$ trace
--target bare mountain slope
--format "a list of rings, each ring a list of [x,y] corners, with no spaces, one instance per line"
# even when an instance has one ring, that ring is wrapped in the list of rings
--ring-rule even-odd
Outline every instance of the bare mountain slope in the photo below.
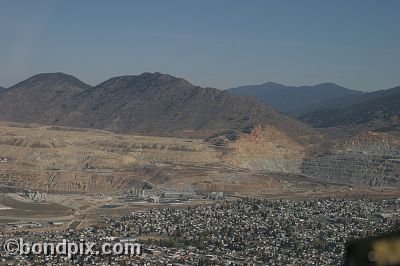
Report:
[[[46,114],[46,122],[52,124],[105,129],[121,133],[130,133],[135,132],[160,135],[175,135],[184,134],[188,135],[192,132],[202,132],[201,136],[208,136],[214,132],[233,129],[240,129],[258,124],[265,124],[274,126],[284,131],[289,135],[305,135],[311,131],[301,123],[276,112],[262,103],[250,98],[234,96],[227,92],[211,88],[203,88],[195,86],[183,79],[160,73],[144,73],[137,76],[124,76],[112,78],[94,87],[88,89],[64,101],[62,105],[51,108]]]
[[[68,98],[90,87],[90,86],[84,83],[72,76],[61,73],[47,73],[36,75],[5,90],[0,95],[0,119],[21,122],[39,122],[43,121],[43,114],[52,106],[58,106]]]

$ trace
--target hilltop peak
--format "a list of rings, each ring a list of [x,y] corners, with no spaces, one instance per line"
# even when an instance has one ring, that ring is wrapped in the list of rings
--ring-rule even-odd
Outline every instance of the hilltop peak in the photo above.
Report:
[[[285,87],[285,85],[269,81],[269,82],[264,83],[258,86],[262,86],[277,87]]]
[[[144,85],[149,86],[160,84],[164,85],[173,83],[176,86],[188,86],[192,87],[194,85],[184,79],[172,76],[168,74],[164,74],[159,72],[150,73],[152,72],[145,72],[138,75],[128,75],[116,76],[109,79],[105,81],[97,86],[106,86],[110,88],[117,87],[140,87],[140,84]]]
[[[84,89],[91,87],[91,86],[83,82],[77,78],[71,75],[60,72],[55,72],[53,73],[43,73],[37,74],[11,87],[12,88],[19,87],[34,88],[36,83],[37,85],[39,82],[41,87],[48,85],[62,84],[69,84],[72,86],[80,87]]]
[[[1,118],[5,120],[22,121],[26,121],[34,117],[39,123],[44,117],[42,108],[49,108],[55,105],[59,105],[67,99],[74,96],[91,87],[73,76],[63,73],[57,72],[55,73],[43,73],[35,75],[9,88],[1,93],[0,102],[0,108]]]

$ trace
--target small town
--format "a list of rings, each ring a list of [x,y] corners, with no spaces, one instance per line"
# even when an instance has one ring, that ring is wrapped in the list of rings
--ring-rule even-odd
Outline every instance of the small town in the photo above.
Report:
[[[11,238],[22,238],[28,242],[57,242],[62,239],[79,242],[91,242],[99,245],[107,241],[141,243],[141,255],[106,255],[98,254],[65,256],[61,255],[51,255],[31,256],[27,255],[9,256],[2,250],[2,263],[10,265],[168,265],[340,265],[343,261],[346,243],[354,239],[377,235],[394,230],[400,226],[400,199],[320,199],[301,201],[252,199],[248,198],[235,201],[223,201],[207,206],[188,206],[180,208],[164,208],[136,211],[116,219],[104,217],[104,221],[95,226],[77,230],[69,229],[64,231],[48,233],[29,232],[21,230],[1,235],[2,242]]]
[[[0,266],[28,265],[63,266],[78,265],[197,266],[319,266],[334,265],[357,266],[400,266],[400,0],[268,1],[209,1],[156,0],[150,1],[2,0],[0,11]]]

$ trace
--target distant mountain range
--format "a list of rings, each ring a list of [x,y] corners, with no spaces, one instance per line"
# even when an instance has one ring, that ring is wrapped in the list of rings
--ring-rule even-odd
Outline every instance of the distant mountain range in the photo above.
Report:
[[[338,103],[340,103],[342,98],[352,98],[363,94],[363,92],[348,89],[333,83],[324,83],[313,86],[287,86],[271,82],[270,82],[259,85],[253,85],[245,86],[229,89],[228,91],[235,95],[256,97],[259,100],[281,112],[295,116],[307,113],[331,105],[335,106]]]
[[[244,97],[234,96],[227,92],[212,88],[202,88],[191,84],[183,79],[160,73],[146,73],[136,76],[122,76],[112,78],[94,87],[88,85],[72,76],[61,73],[48,73],[34,76],[0,93],[0,119],[19,122],[34,122],[46,124],[96,128],[122,133],[141,133],[163,135],[170,135],[189,134],[193,132],[200,132],[205,136],[221,131],[235,129],[241,130],[259,124],[265,124],[274,126],[289,135],[301,135],[311,130],[302,123],[277,112],[257,100]]]
[[[204,88],[196,86],[183,79],[160,73],[144,73],[140,75],[114,77],[96,86],[91,86],[70,75],[62,73],[45,73],[36,75],[9,88],[0,90],[0,120],[58,125],[104,129],[120,133],[139,133],[161,135],[209,136],[218,132],[233,130],[242,130],[258,125],[271,125],[293,137],[310,134],[310,128],[298,120],[291,118],[281,113],[288,113],[315,127],[323,127],[376,124],[372,129],[400,124],[400,87],[367,93],[347,89],[332,83],[325,83],[313,86],[286,86],[270,82],[261,85],[240,87],[224,91],[212,88]],[[269,105],[281,112],[275,112]],[[245,97],[237,95],[253,96]]]
[[[400,87],[396,87],[391,89],[375,91],[369,93],[351,90],[337,85],[333,83],[325,83],[313,86],[286,86],[275,83],[269,82],[264,84],[239,87],[227,90],[235,95],[250,96],[260,100],[281,112],[298,118],[304,122],[316,127],[328,127],[358,125],[363,125],[367,128],[374,129],[383,126],[394,125],[399,124],[400,118]]]
[[[400,125],[400,86],[386,90],[382,90],[364,94],[357,97],[346,99],[338,106],[331,108],[315,111],[300,117],[300,119],[316,127],[348,126],[355,125],[368,125],[369,123],[370,128],[391,125]]]
[[[204,138],[204,145],[215,150],[230,166],[257,171],[299,174],[315,178],[324,178],[331,181],[352,182],[380,186],[399,183],[398,171],[399,167],[398,152],[400,129],[400,87],[369,93],[352,91],[330,83],[321,84],[316,86],[288,87],[277,84],[267,83],[274,95],[281,100],[270,104],[288,108],[285,112],[304,111],[310,107],[319,109],[299,117],[305,122],[287,116],[275,110],[253,97],[237,96],[222,90],[198,87],[181,78],[159,73],[144,73],[139,75],[113,77],[95,86],[88,85],[74,77],[63,73],[48,73],[36,75],[5,90],[0,90],[0,120],[49,125],[49,129],[63,130],[65,126],[101,129],[119,133],[182,137]],[[121,146],[124,150],[129,147],[121,136]],[[317,127],[334,127],[332,128],[313,130],[310,125]],[[30,127],[10,122],[14,126]],[[15,143],[15,138],[12,137],[9,143]],[[154,153],[167,151],[162,148]]]

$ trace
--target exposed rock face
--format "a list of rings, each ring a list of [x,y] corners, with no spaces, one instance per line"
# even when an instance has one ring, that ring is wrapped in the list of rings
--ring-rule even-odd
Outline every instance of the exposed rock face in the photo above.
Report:
[[[78,172],[62,171],[28,171],[2,170],[0,173],[0,182],[2,191],[7,192],[19,191],[23,189],[29,189],[50,192],[67,193],[90,192],[109,192],[126,188],[128,188],[139,182],[132,178],[117,176],[113,174],[95,174]]]
[[[237,191],[243,189],[255,190],[261,186],[266,189],[276,189],[281,186],[275,181],[260,174],[256,182],[237,172],[237,168],[246,169],[245,173],[250,176],[252,171],[257,170],[268,172],[298,173],[301,160],[305,155],[305,147],[276,128],[259,126],[240,133],[219,136],[209,140],[180,138],[124,135],[118,135],[103,131],[66,128],[43,127],[16,127],[4,126],[0,125],[0,158],[8,158],[0,162],[0,185],[4,191],[12,191],[26,189],[38,190],[42,192],[64,192],[69,193],[92,192],[108,192],[126,189],[146,180],[160,184],[174,180],[188,184],[195,183],[198,190],[212,189],[214,185],[225,191]],[[220,145],[220,138],[223,138],[223,146]]]
[[[119,135],[104,131],[42,126],[20,127],[0,124],[0,186],[4,192],[26,189],[38,190],[42,192],[63,192],[70,193],[93,192],[108,192],[126,189],[145,181],[159,185],[180,183],[193,185],[199,190],[210,191],[214,188],[229,191],[265,189],[278,189],[283,185],[268,177],[270,172],[279,173],[300,174],[332,181],[355,182],[375,186],[396,185],[400,179],[400,138],[386,132],[393,132],[392,127],[382,132],[361,134],[340,143],[330,150],[316,157],[309,155],[313,145],[307,144],[307,135],[296,141],[278,128],[271,126],[258,126],[240,131],[229,131],[206,140],[198,139],[126,135]],[[253,175],[260,175],[255,180]]]
[[[370,132],[360,134],[337,145],[329,151],[315,158],[305,160],[301,168],[302,174],[309,176],[334,180],[340,180],[344,182],[362,183],[372,186],[400,185],[400,139],[390,134]]]
[[[0,186],[2,191],[13,191],[25,189],[37,190],[44,192],[78,193],[83,192],[108,192],[126,189],[131,187],[147,178],[154,178],[158,181],[168,177],[169,171],[162,169],[172,164],[189,165],[222,164],[220,157],[220,152],[214,150],[203,140],[122,135],[116,135],[108,132],[67,128],[65,129],[50,127],[15,127],[3,126],[0,122]]]
[[[234,166],[244,168],[251,170],[287,173],[299,173],[302,161],[306,154],[304,146],[290,137],[286,134],[278,129],[273,127],[267,127],[257,126],[249,134],[241,133],[235,141],[229,143],[226,148],[230,151],[225,157],[228,163]]]

